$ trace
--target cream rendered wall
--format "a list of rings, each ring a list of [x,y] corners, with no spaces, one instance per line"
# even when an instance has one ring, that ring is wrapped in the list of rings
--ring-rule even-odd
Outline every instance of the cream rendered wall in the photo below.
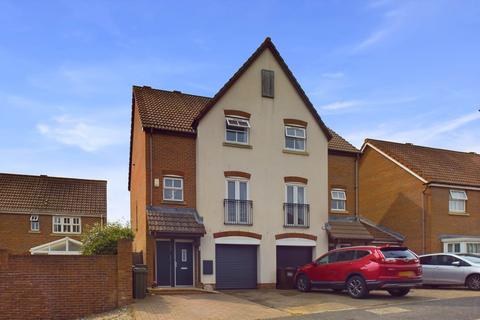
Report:
[[[318,235],[317,245],[314,251],[316,255],[326,251],[328,247],[327,233],[321,228],[328,219],[328,140],[269,50],[265,50],[242,76],[199,123],[197,137],[197,210],[204,220],[207,233],[201,240],[201,260],[215,260],[215,245],[213,233],[222,231],[237,230],[261,233],[262,237],[258,252],[259,269],[257,278],[259,283],[276,283],[276,257],[275,234],[289,232],[299,232]],[[224,215],[223,200],[225,196],[225,181],[224,172],[229,170],[244,171],[251,174],[249,186],[250,198],[253,202],[253,226],[224,225]],[[284,228],[283,204],[285,200],[284,176],[298,176],[307,178],[307,201],[310,205],[310,228]],[[223,146],[225,134],[225,123],[224,109],[240,110],[251,113],[250,143],[253,149],[245,149]],[[283,153],[284,143],[284,118],[292,118],[307,121],[307,147],[308,156]],[[275,71],[275,99],[263,98],[261,93],[261,68]],[[202,275],[202,283],[207,284],[215,284],[215,276]]]

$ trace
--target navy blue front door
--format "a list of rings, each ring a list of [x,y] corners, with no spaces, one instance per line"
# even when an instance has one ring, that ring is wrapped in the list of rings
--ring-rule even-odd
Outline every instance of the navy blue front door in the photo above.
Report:
[[[173,284],[172,277],[172,269],[173,259],[171,259],[172,253],[171,255],[172,250],[171,249],[172,244],[170,240],[164,241],[157,241],[156,254],[157,281],[157,286],[170,286]]]
[[[189,286],[193,285],[193,257],[192,242],[175,242],[176,271],[176,285],[185,286]]]

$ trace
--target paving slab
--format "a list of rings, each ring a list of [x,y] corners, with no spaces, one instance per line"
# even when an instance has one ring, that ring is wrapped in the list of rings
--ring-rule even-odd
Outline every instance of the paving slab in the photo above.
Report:
[[[206,320],[235,320],[258,319],[267,319],[287,316],[290,314],[283,311],[275,309],[227,294],[220,293],[218,294],[198,294],[176,295],[154,295],[135,302],[133,306],[134,318],[137,320],[181,320],[187,319]]]

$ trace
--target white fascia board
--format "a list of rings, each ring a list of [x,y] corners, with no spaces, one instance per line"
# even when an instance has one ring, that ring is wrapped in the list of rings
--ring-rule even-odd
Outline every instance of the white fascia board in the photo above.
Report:
[[[239,236],[229,236],[225,237],[217,238],[215,240],[215,244],[228,244],[247,245],[260,245],[260,240],[255,238]]]
[[[313,240],[301,238],[284,238],[286,239],[282,239],[276,240],[276,245],[279,246],[304,246],[315,247],[317,243]]]
[[[428,181],[419,175],[414,172],[410,169],[384,152],[382,151],[378,148],[367,142],[362,148],[361,151],[363,153],[365,148],[368,146],[370,147],[382,155],[386,158],[393,162],[412,175],[424,183],[428,183]]]

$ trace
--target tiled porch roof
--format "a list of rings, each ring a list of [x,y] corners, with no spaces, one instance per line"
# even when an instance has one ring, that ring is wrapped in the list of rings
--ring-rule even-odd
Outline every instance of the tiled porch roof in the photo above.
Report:
[[[183,234],[198,235],[203,236],[206,232],[203,224],[203,220],[199,215],[195,208],[175,208],[163,206],[155,207],[151,206],[147,208],[147,212],[148,228],[149,232],[156,234]]]

